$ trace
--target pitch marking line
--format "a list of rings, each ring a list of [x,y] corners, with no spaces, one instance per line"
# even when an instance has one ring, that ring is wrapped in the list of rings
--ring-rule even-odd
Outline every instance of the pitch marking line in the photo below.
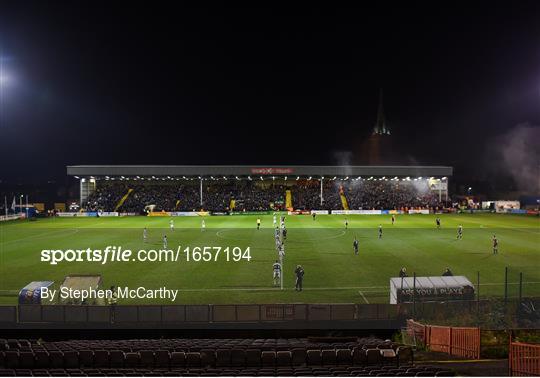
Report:
[[[65,228],[67,229],[60,229],[52,231],[43,232],[39,234],[35,234],[22,238],[5,241],[0,243],[2,245],[7,245],[22,241],[24,242],[25,241],[29,239],[42,237],[46,236],[50,236],[52,234],[56,234],[61,232],[64,233],[68,231],[67,235],[71,235],[79,232],[79,228],[75,228],[71,229],[69,228]]]
[[[300,242],[313,241],[326,240],[331,239],[338,238],[346,234],[346,233],[343,229],[341,232],[335,235],[328,236],[324,237],[316,238],[303,239],[300,241],[292,241],[290,242],[296,243]],[[221,230],[216,232],[216,236],[223,239],[228,240],[237,240],[250,241],[253,239],[241,238],[234,238],[223,236],[222,233],[232,231],[236,231],[239,229],[228,229],[224,230]]]
[[[360,290],[358,290],[359,293],[362,297],[366,303],[367,304],[369,304],[369,302],[362,291]]]

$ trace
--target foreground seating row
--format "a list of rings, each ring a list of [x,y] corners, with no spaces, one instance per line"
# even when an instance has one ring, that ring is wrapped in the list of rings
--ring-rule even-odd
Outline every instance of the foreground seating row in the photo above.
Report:
[[[242,367],[281,367],[304,366],[362,366],[391,364],[396,366],[413,361],[413,354],[411,348],[401,346],[394,349],[384,349],[356,347],[352,349],[315,349],[295,348],[285,351],[263,351],[259,349],[203,349],[199,352],[170,352],[166,350],[148,350],[137,352],[126,352],[119,350],[111,350],[49,351],[45,350],[31,351],[22,351],[14,350],[0,351],[0,367],[15,369],[68,368],[94,367],[99,368],[136,368],[140,367],[155,368]]]
[[[447,377],[454,376],[453,372],[430,366],[419,366],[405,365],[398,368],[393,366],[373,367],[317,367],[269,368],[257,368],[235,369],[231,368],[185,369],[174,369],[170,370],[158,369],[154,370],[144,369],[49,369],[0,369],[0,376],[34,376],[38,377],[57,376],[66,376],[79,377],[88,376],[92,377],[105,376],[347,376],[378,377],[400,376],[404,377],[425,376],[438,376]]]

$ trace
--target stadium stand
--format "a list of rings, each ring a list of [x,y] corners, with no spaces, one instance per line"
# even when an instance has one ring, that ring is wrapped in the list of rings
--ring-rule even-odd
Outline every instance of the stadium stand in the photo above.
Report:
[[[405,181],[326,181],[323,186],[323,195],[324,201],[321,206],[319,181],[301,180],[290,184],[241,180],[229,181],[209,184],[205,186],[203,195],[204,201],[200,204],[199,186],[195,183],[187,183],[165,182],[161,183],[121,182],[104,182],[99,184],[95,192],[90,195],[84,206],[87,210],[113,211],[143,213],[148,205],[153,205],[153,211],[197,211],[202,210],[218,212],[230,211],[231,200],[235,203],[235,211],[252,211],[285,210],[286,191],[290,190],[293,209],[308,210],[318,209],[331,210],[342,210],[345,202],[351,210],[387,210],[407,208],[424,208],[443,207],[436,196],[427,186],[427,182]],[[117,210],[116,205],[129,189],[134,189]],[[346,199],[344,203],[342,196]]]
[[[429,366],[413,366],[413,354],[409,347],[374,338],[360,338],[356,340],[335,340],[326,342],[304,338],[291,339],[147,339],[125,340],[79,340],[51,341],[20,339],[0,339],[0,376],[217,376],[454,376],[453,372]]]

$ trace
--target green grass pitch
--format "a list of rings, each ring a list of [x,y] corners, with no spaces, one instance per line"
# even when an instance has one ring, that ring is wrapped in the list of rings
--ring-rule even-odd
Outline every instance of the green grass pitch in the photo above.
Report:
[[[419,276],[439,275],[449,266],[456,275],[464,275],[476,284],[477,271],[481,271],[481,296],[499,296],[503,295],[504,269],[509,266],[510,296],[517,296],[519,271],[524,273],[523,296],[540,296],[540,218],[532,216],[487,214],[443,214],[441,230],[435,228],[435,215],[398,215],[394,226],[389,215],[318,215],[315,221],[311,216],[286,216],[286,224],[288,231],[284,269],[284,291],[272,286],[272,265],[276,258],[272,215],[261,216],[262,230],[256,230],[256,216],[218,216],[204,217],[207,231],[201,232],[201,217],[174,217],[175,232],[169,230],[169,217],[71,218],[41,219],[35,222],[19,221],[0,223],[0,304],[17,304],[16,293],[29,282],[37,280],[51,280],[59,283],[69,274],[101,274],[105,288],[111,285],[152,288],[166,287],[181,290],[176,304],[272,303],[389,303],[389,278],[396,276],[403,265],[411,276],[414,271]],[[102,264],[95,262],[65,262],[53,265],[40,261],[41,249],[104,248],[109,245],[137,250],[162,247],[161,237],[165,233],[168,237],[169,248],[214,246],[251,247],[251,261],[226,262],[222,254],[217,261],[205,262],[142,262],[136,261]],[[294,267],[300,263],[305,269],[304,292],[294,291]],[[499,241],[499,255],[492,255],[492,237],[495,233]],[[352,242],[356,235],[361,246],[359,256],[353,253]],[[459,223],[464,227],[463,240],[455,240]],[[148,227],[148,243],[143,243],[142,229]],[[378,240],[378,224],[384,227],[383,239]],[[166,299],[141,302],[171,304]],[[344,229],[345,217],[349,222],[349,230]],[[135,303],[126,299],[118,303]]]

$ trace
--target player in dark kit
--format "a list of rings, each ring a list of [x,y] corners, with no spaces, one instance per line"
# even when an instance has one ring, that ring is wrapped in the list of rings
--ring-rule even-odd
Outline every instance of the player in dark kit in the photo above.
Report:
[[[391,220],[393,226],[395,222],[395,215],[392,215]]]
[[[353,242],[353,243],[354,252],[357,256],[359,252],[359,243],[357,238],[355,236],[355,238]]]
[[[316,217],[316,213],[313,213],[312,216],[312,217],[315,222]]]
[[[349,219],[345,218],[345,224],[344,222],[345,226],[345,229],[348,229],[348,220]]]
[[[379,226],[378,234],[378,238],[381,239],[382,239],[383,232],[382,225]]]
[[[463,235],[463,229],[462,225],[459,225],[458,230],[457,239],[462,239]]]
[[[439,217],[436,218],[436,223],[437,229],[440,229],[441,225],[441,221]]]
[[[302,291],[303,283],[304,269],[299,265],[298,264],[295,270],[296,279],[295,290],[298,291]]]
[[[498,240],[494,234],[493,237],[493,254],[498,254]]]

